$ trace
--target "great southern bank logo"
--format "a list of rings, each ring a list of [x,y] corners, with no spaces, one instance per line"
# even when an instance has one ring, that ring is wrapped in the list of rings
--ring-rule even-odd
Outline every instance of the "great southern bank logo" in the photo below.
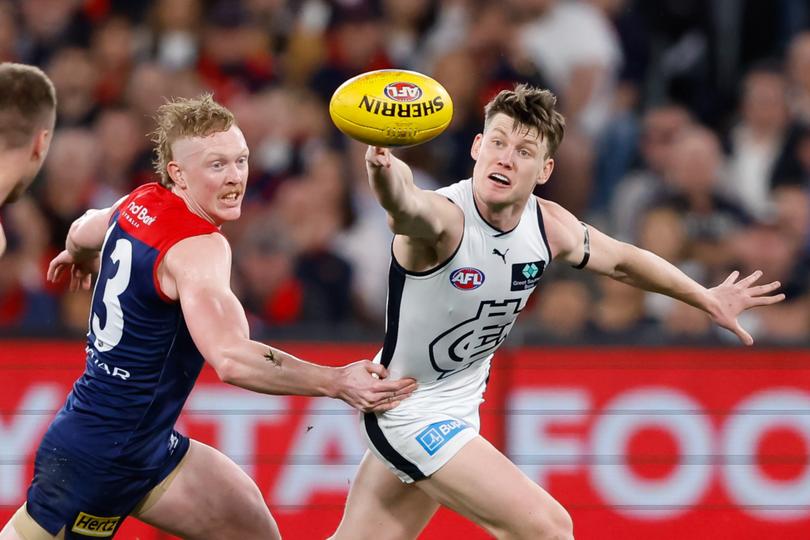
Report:
[[[471,290],[476,289],[483,284],[485,277],[482,271],[471,267],[464,267],[453,271],[450,276],[450,281],[455,288],[463,290]]]
[[[462,421],[458,420],[444,420],[446,421],[436,422],[429,425],[416,436],[417,441],[429,455],[433,455],[451,439],[461,431],[471,426]]]

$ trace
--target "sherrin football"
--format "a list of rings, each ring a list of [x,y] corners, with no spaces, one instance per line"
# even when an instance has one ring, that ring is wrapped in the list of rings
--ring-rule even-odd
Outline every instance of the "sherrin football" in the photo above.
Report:
[[[410,146],[426,142],[442,133],[452,120],[453,108],[450,96],[441,84],[426,75],[412,71],[387,69],[367,72],[346,81],[334,93],[330,101],[329,111],[334,124],[345,134],[355,139],[373,146],[388,147]]]

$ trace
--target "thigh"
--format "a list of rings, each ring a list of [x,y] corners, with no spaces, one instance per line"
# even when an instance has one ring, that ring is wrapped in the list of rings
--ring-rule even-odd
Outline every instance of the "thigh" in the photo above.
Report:
[[[64,529],[53,535],[40,526],[30,515],[27,510],[24,503],[15,513],[5,526],[0,533],[0,540],[64,540],[65,536]]]
[[[165,531],[187,539],[206,539],[263,540],[280,538],[277,527],[256,484],[240,467],[216,449],[192,440],[188,452],[168,486],[158,486],[157,490],[165,487],[165,492],[143,509],[136,509],[131,516]]]
[[[415,539],[428,522],[438,508],[438,504],[413,484],[405,484],[400,480],[377,458],[367,451],[356,475],[348,496],[343,518],[332,540],[398,540]]]
[[[418,482],[417,486],[436,501],[474,521],[499,538],[557,538],[557,532],[571,530],[570,518],[564,508],[543,489],[531,480],[514,464],[486,440],[478,436],[469,442],[446,464],[428,479]]]

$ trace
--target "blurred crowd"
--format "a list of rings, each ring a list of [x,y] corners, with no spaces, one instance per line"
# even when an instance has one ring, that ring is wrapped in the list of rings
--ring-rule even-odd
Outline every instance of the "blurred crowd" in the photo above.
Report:
[[[0,2],[0,60],[37,64],[51,76],[58,93],[58,125],[48,160],[28,197],[1,210],[10,250],[0,261],[0,330],[7,334],[84,334],[87,324],[89,293],[72,294],[43,280],[48,261],[62,248],[69,224],[87,208],[107,206],[138,185],[155,179],[149,135],[155,110],[169,96],[193,96],[209,90],[235,114],[251,148],[251,174],[242,219],[223,228],[234,250],[233,287],[245,305],[254,332],[302,328],[305,336],[361,329],[382,340],[391,232],[367,185],[362,146],[343,137],[330,122],[327,107],[331,92],[347,78],[375,68],[407,68],[430,74],[446,87],[454,102],[454,119],[446,132],[430,143],[396,152],[414,168],[417,183],[426,189],[444,186],[471,175],[470,143],[481,128],[484,104],[497,92],[521,80],[553,89],[568,122],[551,181],[536,193],[556,201],[603,231],[664,256],[704,285],[718,284],[735,268],[744,274],[762,268],[768,280],[781,280],[787,301],[746,315],[743,323],[760,342],[805,343],[810,327],[810,6],[805,0],[500,0],[25,0]],[[513,334],[543,342],[687,343],[735,339],[717,332],[701,311],[587,273],[551,264]]]

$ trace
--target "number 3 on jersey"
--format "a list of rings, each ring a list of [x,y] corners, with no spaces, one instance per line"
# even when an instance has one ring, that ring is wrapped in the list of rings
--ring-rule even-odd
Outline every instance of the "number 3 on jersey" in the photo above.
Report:
[[[123,313],[119,297],[127,288],[130,282],[132,258],[132,245],[130,241],[125,239],[118,239],[110,256],[111,261],[118,264],[114,274],[106,280],[103,284],[99,283],[101,290],[97,287],[95,294],[101,293],[106,315],[103,325],[99,316],[94,310],[92,314],[91,328],[95,337],[94,345],[99,352],[104,352],[113,349],[121,340],[123,333]]]

